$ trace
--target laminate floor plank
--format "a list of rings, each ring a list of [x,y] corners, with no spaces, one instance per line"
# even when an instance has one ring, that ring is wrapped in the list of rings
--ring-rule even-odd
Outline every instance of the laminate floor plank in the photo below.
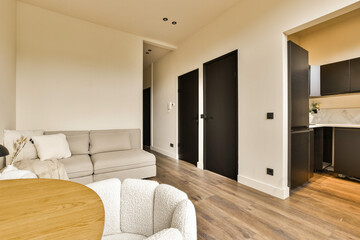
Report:
[[[291,192],[291,196],[287,200],[282,200],[245,186],[235,181],[206,170],[202,170],[187,162],[170,158],[158,153],[150,151],[156,155],[157,163],[157,177],[151,178],[161,183],[169,184],[187,193],[190,199],[194,203],[197,213],[198,239],[216,240],[239,239],[266,240],[284,240],[291,239],[308,240],[343,239],[360,240],[360,183],[337,178],[324,174],[315,174],[308,184]]]

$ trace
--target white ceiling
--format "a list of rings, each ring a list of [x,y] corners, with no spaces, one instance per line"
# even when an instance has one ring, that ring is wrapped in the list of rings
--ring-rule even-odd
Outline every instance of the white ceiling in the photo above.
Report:
[[[145,69],[162,57],[171,51],[171,50],[156,46],[152,45],[148,43],[144,43],[143,48],[143,69]],[[146,54],[147,51],[150,54]],[[150,50],[152,51],[149,51]]]
[[[144,37],[150,39],[152,39],[176,46],[202,27],[204,26],[241,0],[20,0],[23,2],[29,3],[49,10],[109,27]],[[163,17],[168,17],[170,21],[164,22]],[[171,21],[177,21],[177,25],[172,25]]]

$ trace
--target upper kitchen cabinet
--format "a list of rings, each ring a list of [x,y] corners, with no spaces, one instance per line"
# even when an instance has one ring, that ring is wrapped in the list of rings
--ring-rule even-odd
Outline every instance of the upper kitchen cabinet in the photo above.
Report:
[[[360,58],[355,58],[357,59],[351,59],[350,62],[350,91],[353,92],[360,92]]]
[[[309,57],[308,51],[299,46],[291,41],[288,41],[288,55],[289,93],[289,102],[290,124],[291,128],[308,128],[309,122],[309,65],[308,61]]]
[[[345,93],[349,93],[350,91],[350,61],[348,60],[346,61],[338,62],[325,65],[321,65],[321,95],[329,95]]]

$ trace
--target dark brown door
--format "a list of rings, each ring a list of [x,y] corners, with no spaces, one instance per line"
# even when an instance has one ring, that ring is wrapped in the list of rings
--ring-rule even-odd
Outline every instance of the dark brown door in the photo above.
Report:
[[[237,50],[228,54],[204,64],[204,135],[204,168],[232,179],[236,180],[238,171],[238,114],[237,95],[238,91],[237,78]]]
[[[146,146],[150,146],[151,142],[151,138],[150,134],[151,130],[150,131],[151,121],[151,92],[150,88],[146,88],[148,89],[143,90],[143,145]]]
[[[179,134],[178,132],[179,139],[178,148],[179,158],[188,162],[192,164],[197,165],[198,159],[198,121],[199,115],[198,104],[199,106],[198,100],[199,96],[198,94],[199,84],[198,77],[199,73],[198,69],[183,75],[178,78],[178,101],[179,107],[178,118]]]

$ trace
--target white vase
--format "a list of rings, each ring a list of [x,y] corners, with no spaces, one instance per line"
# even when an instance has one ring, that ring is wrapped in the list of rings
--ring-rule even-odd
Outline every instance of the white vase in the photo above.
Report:
[[[314,115],[311,113],[309,113],[309,124],[314,124]]]

